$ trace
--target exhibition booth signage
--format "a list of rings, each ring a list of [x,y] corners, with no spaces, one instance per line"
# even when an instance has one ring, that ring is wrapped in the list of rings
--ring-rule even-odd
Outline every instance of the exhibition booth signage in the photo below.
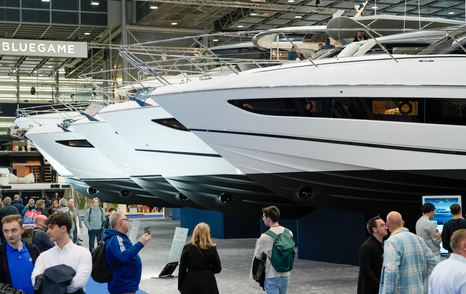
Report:
[[[87,42],[52,41],[19,39],[0,39],[0,55],[25,56],[59,57],[74,58],[88,58],[88,46]]]

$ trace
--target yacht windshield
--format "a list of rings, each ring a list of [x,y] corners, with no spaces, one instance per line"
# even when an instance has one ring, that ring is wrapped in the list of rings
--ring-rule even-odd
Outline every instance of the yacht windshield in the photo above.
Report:
[[[450,33],[450,35],[446,34],[447,35],[443,38],[422,50],[417,54],[422,55],[445,54],[466,54],[464,49],[466,45],[466,26],[465,26],[455,31]]]

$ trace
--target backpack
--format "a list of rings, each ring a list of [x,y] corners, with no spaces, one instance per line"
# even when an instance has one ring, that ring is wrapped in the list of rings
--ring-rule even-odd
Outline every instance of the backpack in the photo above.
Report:
[[[292,270],[295,257],[295,243],[293,238],[289,230],[285,228],[284,232],[280,234],[277,234],[270,230],[264,233],[268,235],[274,239],[274,242],[270,259],[272,265],[277,272],[287,272]]]
[[[92,269],[91,276],[93,280],[99,283],[105,283],[109,282],[113,271],[109,266],[106,261],[105,256],[106,245],[109,240],[103,242],[94,249],[92,253]]]
[[[37,228],[25,228],[24,232],[22,234],[22,239],[28,243],[31,244],[33,243],[34,237],[37,230],[40,230]]]

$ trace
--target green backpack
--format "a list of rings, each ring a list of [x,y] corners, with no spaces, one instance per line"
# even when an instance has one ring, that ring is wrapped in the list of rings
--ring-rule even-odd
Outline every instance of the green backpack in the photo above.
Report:
[[[270,230],[264,233],[268,235],[274,239],[274,242],[270,259],[272,265],[277,272],[287,272],[292,270],[295,257],[295,243],[293,238],[289,230],[285,228],[284,232],[280,234],[277,234]]]

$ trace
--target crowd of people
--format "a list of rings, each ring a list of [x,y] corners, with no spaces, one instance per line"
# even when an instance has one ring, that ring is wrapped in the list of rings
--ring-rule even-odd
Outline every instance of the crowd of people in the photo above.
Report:
[[[0,246],[0,282],[11,285],[27,294],[38,293],[83,293],[93,270],[93,258],[91,254],[103,246],[104,260],[111,272],[107,285],[109,293],[136,293],[141,279],[142,263],[139,253],[151,239],[150,232],[144,232],[134,245],[128,238],[129,222],[126,213],[113,209],[106,213],[101,207],[98,198],[92,199],[92,205],[85,211],[83,220],[89,235],[89,248],[80,246],[81,221],[72,198],[52,200],[49,210],[41,200],[29,200],[25,206],[18,194],[12,200],[9,196],[3,199],[0,213],[2,242]],[[385,221],[379,216],[370,219],[365,226],[371,236],[361,245],[359,252],[359,263],[358,294],[371,293],[457,293],[466,294],[466,221],[462,216],[460,204],[453,204],[450,208],[452,219],[444,225],[442,232],[437,231],[435,223],[431,221],[435,215],[435,206],[429,202],[422,206],[422,215],[416,223],[416,234],[410,232],[404,225],[403,216],[394,210],[388,214]],[[254,279],[261,285],[267,294],[286,294],[295,256],[293,232],[279,224],[280,211],[275,205],[262,209],[262,220],[269,229],[259,237],[254,251],[253,272]],[[179,266],[178,289],[182,294],[219,294],[215,276],[222,268],[216,245],[212,242],[209,224],[200,223],[194,228],[191,239],[182,250]],[[449,253],[449,257],[441,262],[440,243]],[[34,224],[25,224],[31,217]],[[96,241],[98,246],[94,251]]]
[[[466,220],[462,217],[460,204],[451,204],[450,211],[453,218],[444,225],[442,233],[438,231],[432,219],[435,215],[435,206],[429,202],[422,205],[422,215],[416,223],[416,235],[405,228],[402,216],[399,212],[393,211],[387,215],[386,222],[378,215],[367,222],[367,229],[371,236],[361,245],[359,252],[359,260],[360,266],[358,282],[358,294],[366,294],[377,293],[381,294],[396,293],[430,293],[434,294],[447,293],[466,294]],[[450,253],[448,259],[441,261],[440,244]],[[392,234],[386,240],[387,230]]]
[[[20,196],[15,194],[14,201],[9,197],[4,198],[0,209],[1,231],[2,241],[0,247],[0,283],[8,284],[26,294],[41,293],[85,293],[85,288],[91,275],[93,264],[91,255],[97,237],[97,244],[105,243],[105,262],[111,267],[111,276],[108,282],[108,292],[113,293],[135,293],[138,289],[141,277],[142,265],[138,253],[151,239],[150,234],[143,234],[134,246],[129,240],[127,236],[129,224],[125,214],[113,208],[107,214],[99,205],[99,199],[92,199],[92,205],[85,211],[84,224],[87,228],[89,236],[89,249],[81,246],[79,237],[82,231],[82,223],[72,198],[55,199],[46,207],[46,199],[37,200],[29,199],[25,207]]]
[[[107,286],[109,293],[134,293],[138,290],[142,272],[142,262],[138,252],[152,239],[150,233],[144,232],[134,245],[128,238],[129,222],[124,212],[112,208],[107,213],[100,207],[98,198],[94,198],[90,207],[85,210],[83,220],[89,235],[89,245],[87,249],[80,244],[81,221],[72,199],[57,199],[50,202],[50,207],[43,207],[40,201],[29,200],[25,207],[19,195],[15,195],[13,202],[9,196],[3,199],[0,215],[3,239],[0,248],[0,283],[8,284],[26,294],[39,293],[83,293],[93,270],[94,255],[103,245],[105,262],[111,272]],[[200,223],[194,228],[191,239],[184,247],[181,254],[179,266],[178,289],[183,294],[208,293],[219,293],[215,277],[222,269],[219,254],[211,238],[209,224]],[[264,256],[272,256],[272,252],[276,249],[274,245],[282,234],[292,240],[293,232],[279,225],[280,211],[276,206],[263,208],[263,223],[271,229],[260,236],[254,254],[255,258],[264,260],[262,285],[266,293],[286,293],[288,279],[292,266],[282,269],[276,265],[277,260],[264,259]],[[294,261],[294,241],[291,245],[293,255],[287,257],[291,265]],[[26,224],[25,220],[33,219],[33,224]]]

